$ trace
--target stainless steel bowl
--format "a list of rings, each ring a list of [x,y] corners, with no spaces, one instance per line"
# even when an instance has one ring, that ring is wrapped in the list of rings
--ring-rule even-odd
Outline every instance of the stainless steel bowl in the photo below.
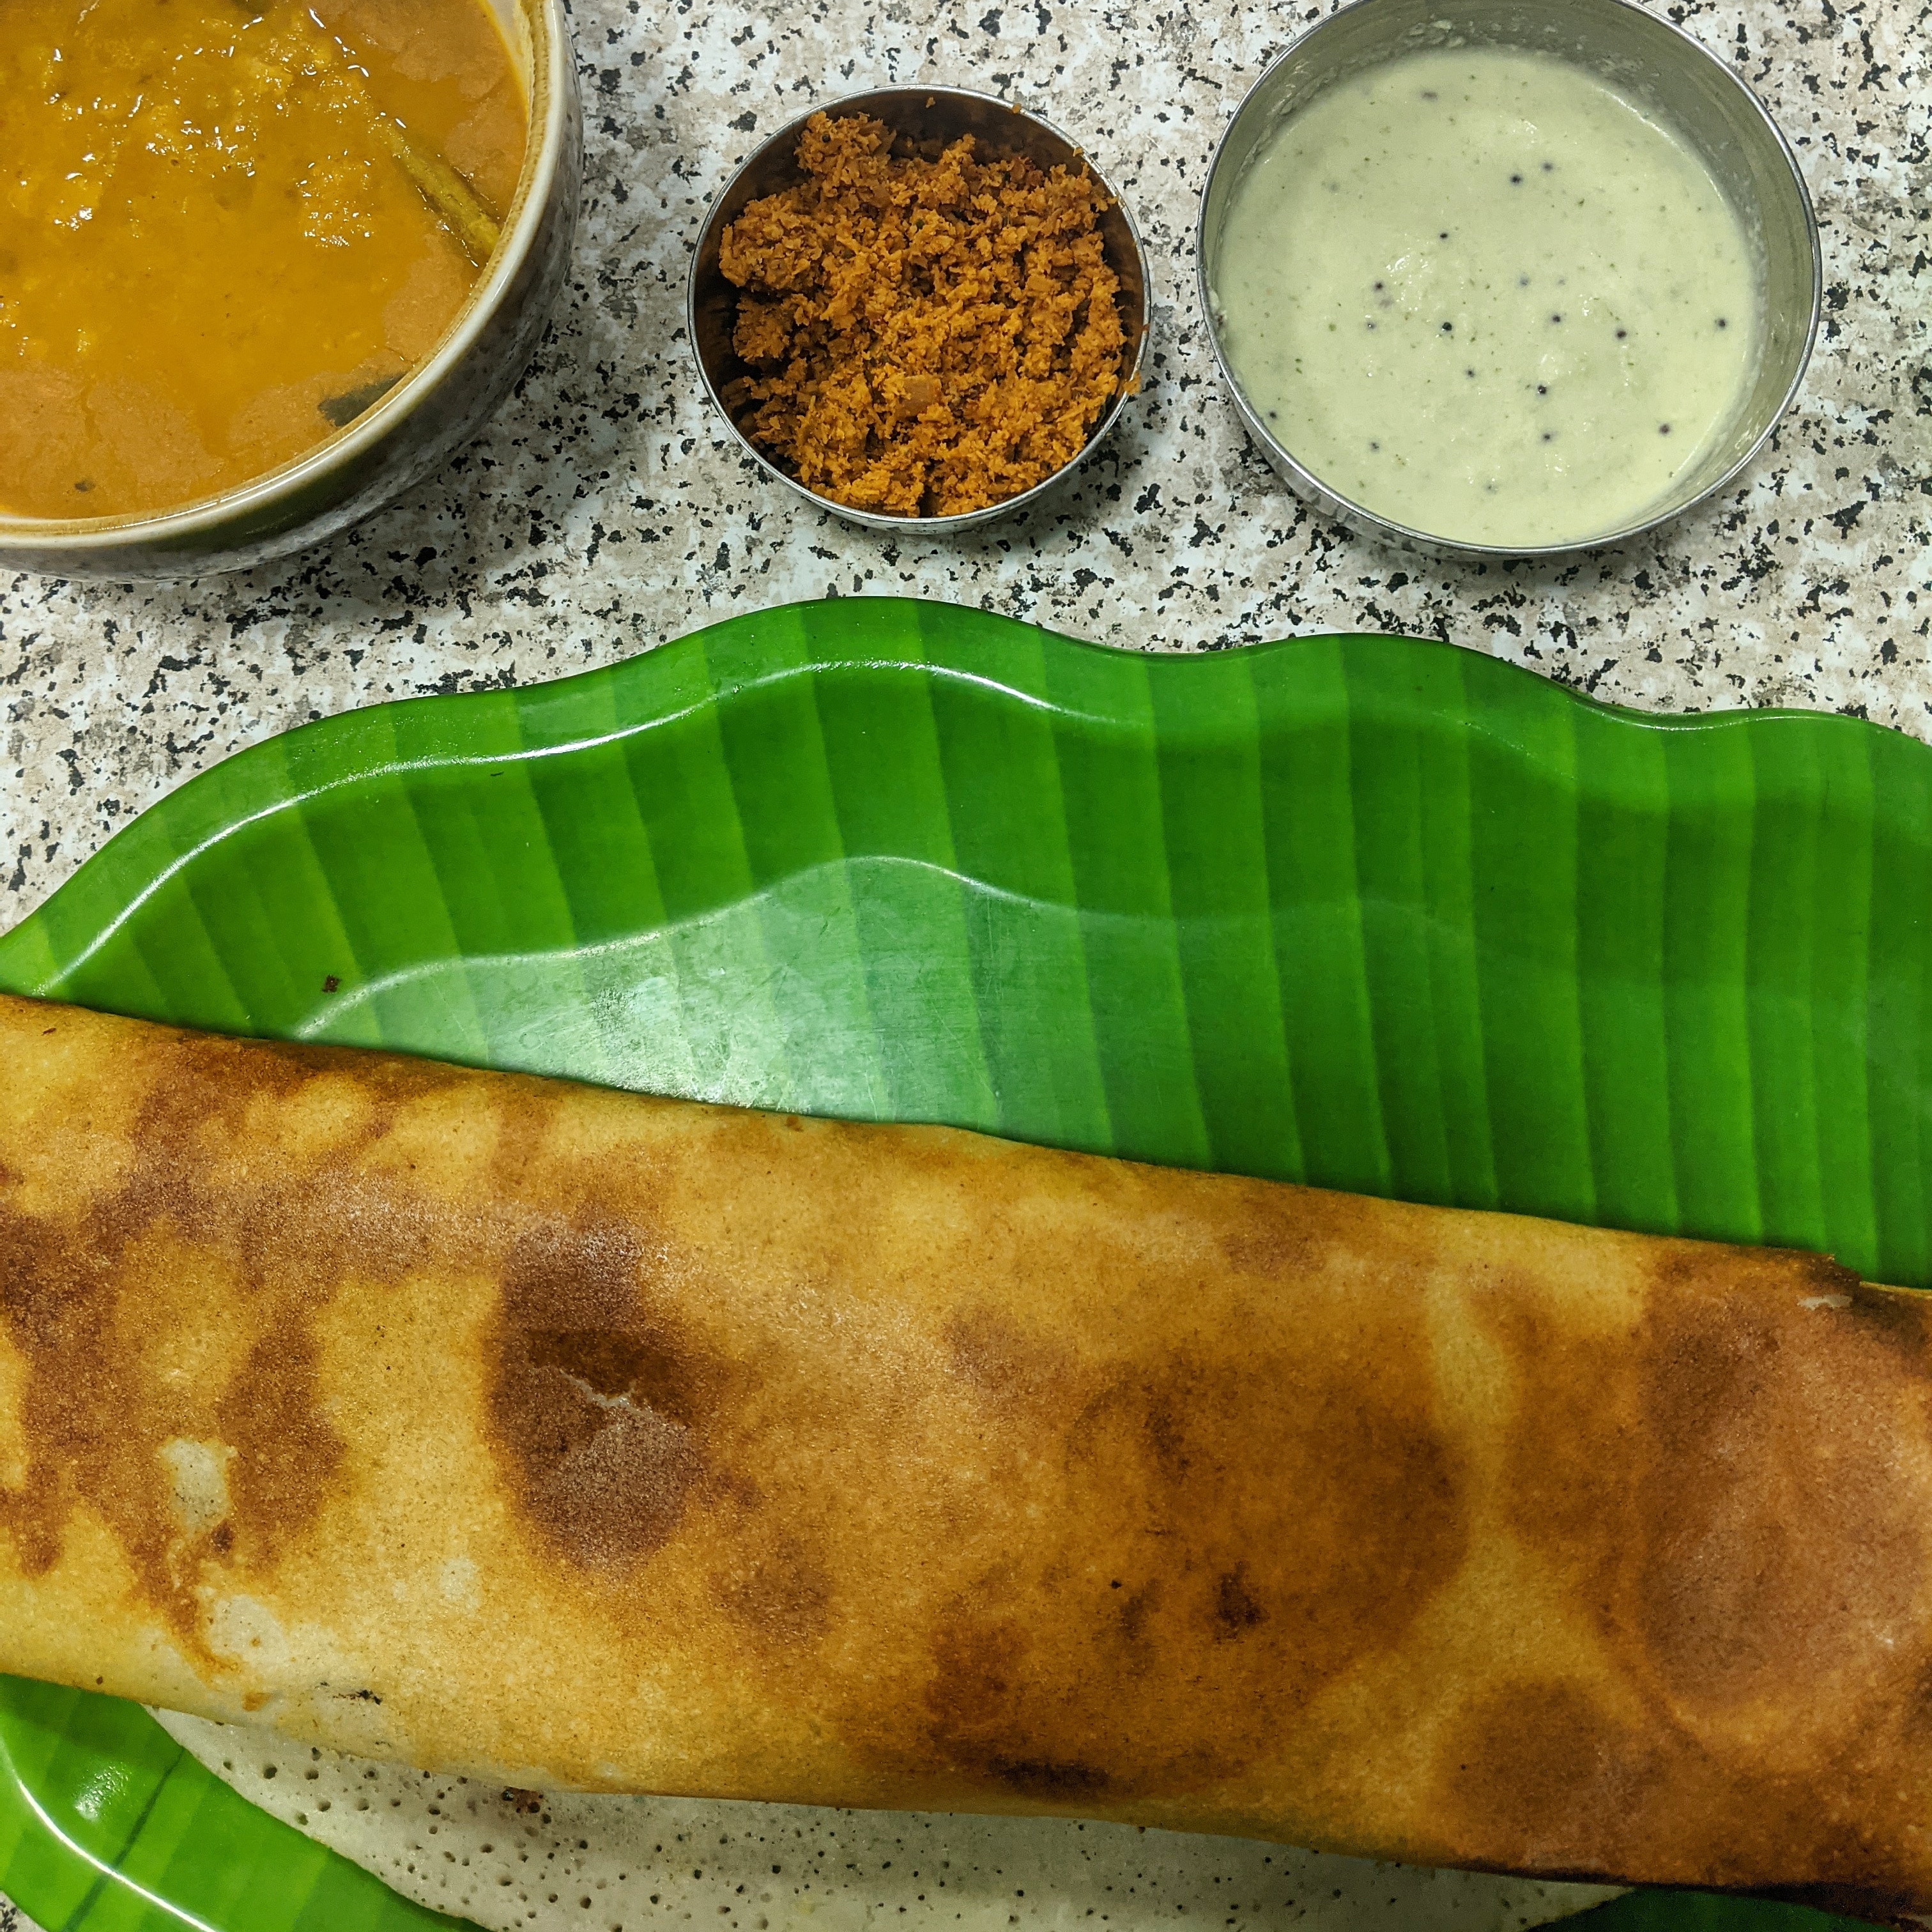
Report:
[[[1046,121],[995,97],[967,90],[941,88],[900,88],[859,93],[813,109],[766,140],[740,166],[714,201],[698,238],[688,282],[687,331],[707,394],[742,449],[769,475],[844,520],[874,530],[941,533],[972,529],[1027,507],[1064,484],[1111,430],[1138,381],[1150,315],[1148,262],[1138,230],[1118,190],[1075,142]],[[1041,167],[1084,166],[1110,200],[1100,224],[1107,262],[1119,279],[1124,345],[1122,385],[1078,454],[1043,482],[1012,497],[975,511],[950,515],[908,517],[855,508],[812,490],[770,458],[741,428],[724,400],[725,386],[747,368],[732,346],[738,292],[721,273],[719,254],[724,231],[751,202],[791,186],[802,178],[795,158],[799,136],[812,112],[838,118],[869,115],[914,140],[950,142],[970,133],[986,157],[1023,153]]]
[[[1240,106],[1216,151],[1203,194],[1196,237],[1200,296],[1225,388],[1251,436],[1290,487],[1324,513],[1364,533],[1432,555],[1474,559],[1564,555],[1628,542],[1728,486],[1756,457],[1798,389],[1818,327],[1823,284],[1817,227],[1807,187],[1790,146],[1761,102],[1727,65],[1687,33],[1628,0],[1354,0],[1294,40],[1264,72]],[[1592,69],[1656,112],[1695,147],[1740,214],[1758,251],[1765,315],[1752,386],[1726,434],[1662,502],[1628,526],[1561,544],[1515,548],[1458,542],[1394,522],[1330,489],[1272,435],[1243,392],[1223,351],[1211,290],[1222,224],[1232,192],[1258,146],[1286,118],[1334,82],[1402,55],[1435,47],[1468,44],[1506,45],[1546,52]]]
[[[218,496],[174,510],[120,517],[56,520],[0,516],[0,573],[13,568],[68,577],[177,579],[245,568],[313,545],[350,526],[410,488],[474,436],[530,362],[568,268],[581,186],[582,124],[566,0],[487,0],[501,23],[528,94],[530,124],[518,188],[496,250],[446,335],[428,359],[336,436],[274,471]]]

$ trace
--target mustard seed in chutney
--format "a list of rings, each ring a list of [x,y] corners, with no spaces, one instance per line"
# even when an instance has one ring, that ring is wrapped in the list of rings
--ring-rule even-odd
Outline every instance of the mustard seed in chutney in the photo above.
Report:
[[[1676,133],[1594,74],[1546,54],[1479,46],[1409,54],[1337,82],[1286,119],[1256,153],[1231,197],[1210,280],[1222,350],[1244,394],[1281,444],[1325,486],[1385,518],[1452,542],[1526,548],[1582,542],[1640,520],[1726,430],[1746,394],[1760,330],[1759,274],[1743,223],[1701,159]]]

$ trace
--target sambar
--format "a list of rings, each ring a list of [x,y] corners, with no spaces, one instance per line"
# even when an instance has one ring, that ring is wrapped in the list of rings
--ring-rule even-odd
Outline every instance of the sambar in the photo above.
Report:
[[[0,80],[0,512],[48,518],[152,512],[214,496],[287,462],[345,427],[431,352],[461,310],[515,190],[527,136],[527,106],[507,47],[482,0],[320,0],[313,10],[279,0],[264,9],[206,0],[9,0]]]

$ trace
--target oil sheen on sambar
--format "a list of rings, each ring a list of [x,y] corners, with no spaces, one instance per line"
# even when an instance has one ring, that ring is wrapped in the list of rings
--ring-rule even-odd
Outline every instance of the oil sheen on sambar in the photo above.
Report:
[[[499,217],[512,200],[527,133],[524,95],[494,20],[478,0],[274,0],[266,6],[212,0],[6,0],[0,46],[0,512],[47,518],[159,512],[217,494],[281,465],[338,431],[434,350],[466,299],[478,270],[391,151],[395,130],[460,176]]]
[[[1753,252],[1738,215],[1700,158],[1676,134],[1590,72],[1547,56],[1498,46],[1420,52],[1337,82],[1266,137],[1232,196],[1212,277],[1226,355],[1245,395],[1280,442],[1328,488],[1390,520],[1454,542],[1529,547],[1582,541],[1640,520],[1725,431],[1742,398],[1756,349],[1760,299]]]

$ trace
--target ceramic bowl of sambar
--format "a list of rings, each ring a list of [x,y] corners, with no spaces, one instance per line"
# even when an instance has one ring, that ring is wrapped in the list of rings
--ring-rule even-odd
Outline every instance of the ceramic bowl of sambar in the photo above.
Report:
[[[0,108],[22,186],[0,212],[0,257],[9,270],[0,316],[0,568],[67,577],[178,579],[250,567],[328,540],[409,489],[473,436],[530,363],[568,268],[581,184],[582,121],[565,0],[438,0],[402,10],[370,0],[263,0],[239,10],[229,0],[98,0],[79,16],[63,0],[22,0],[0,51]],[[51,50],[87,110],[76,116],[42,86]]]

